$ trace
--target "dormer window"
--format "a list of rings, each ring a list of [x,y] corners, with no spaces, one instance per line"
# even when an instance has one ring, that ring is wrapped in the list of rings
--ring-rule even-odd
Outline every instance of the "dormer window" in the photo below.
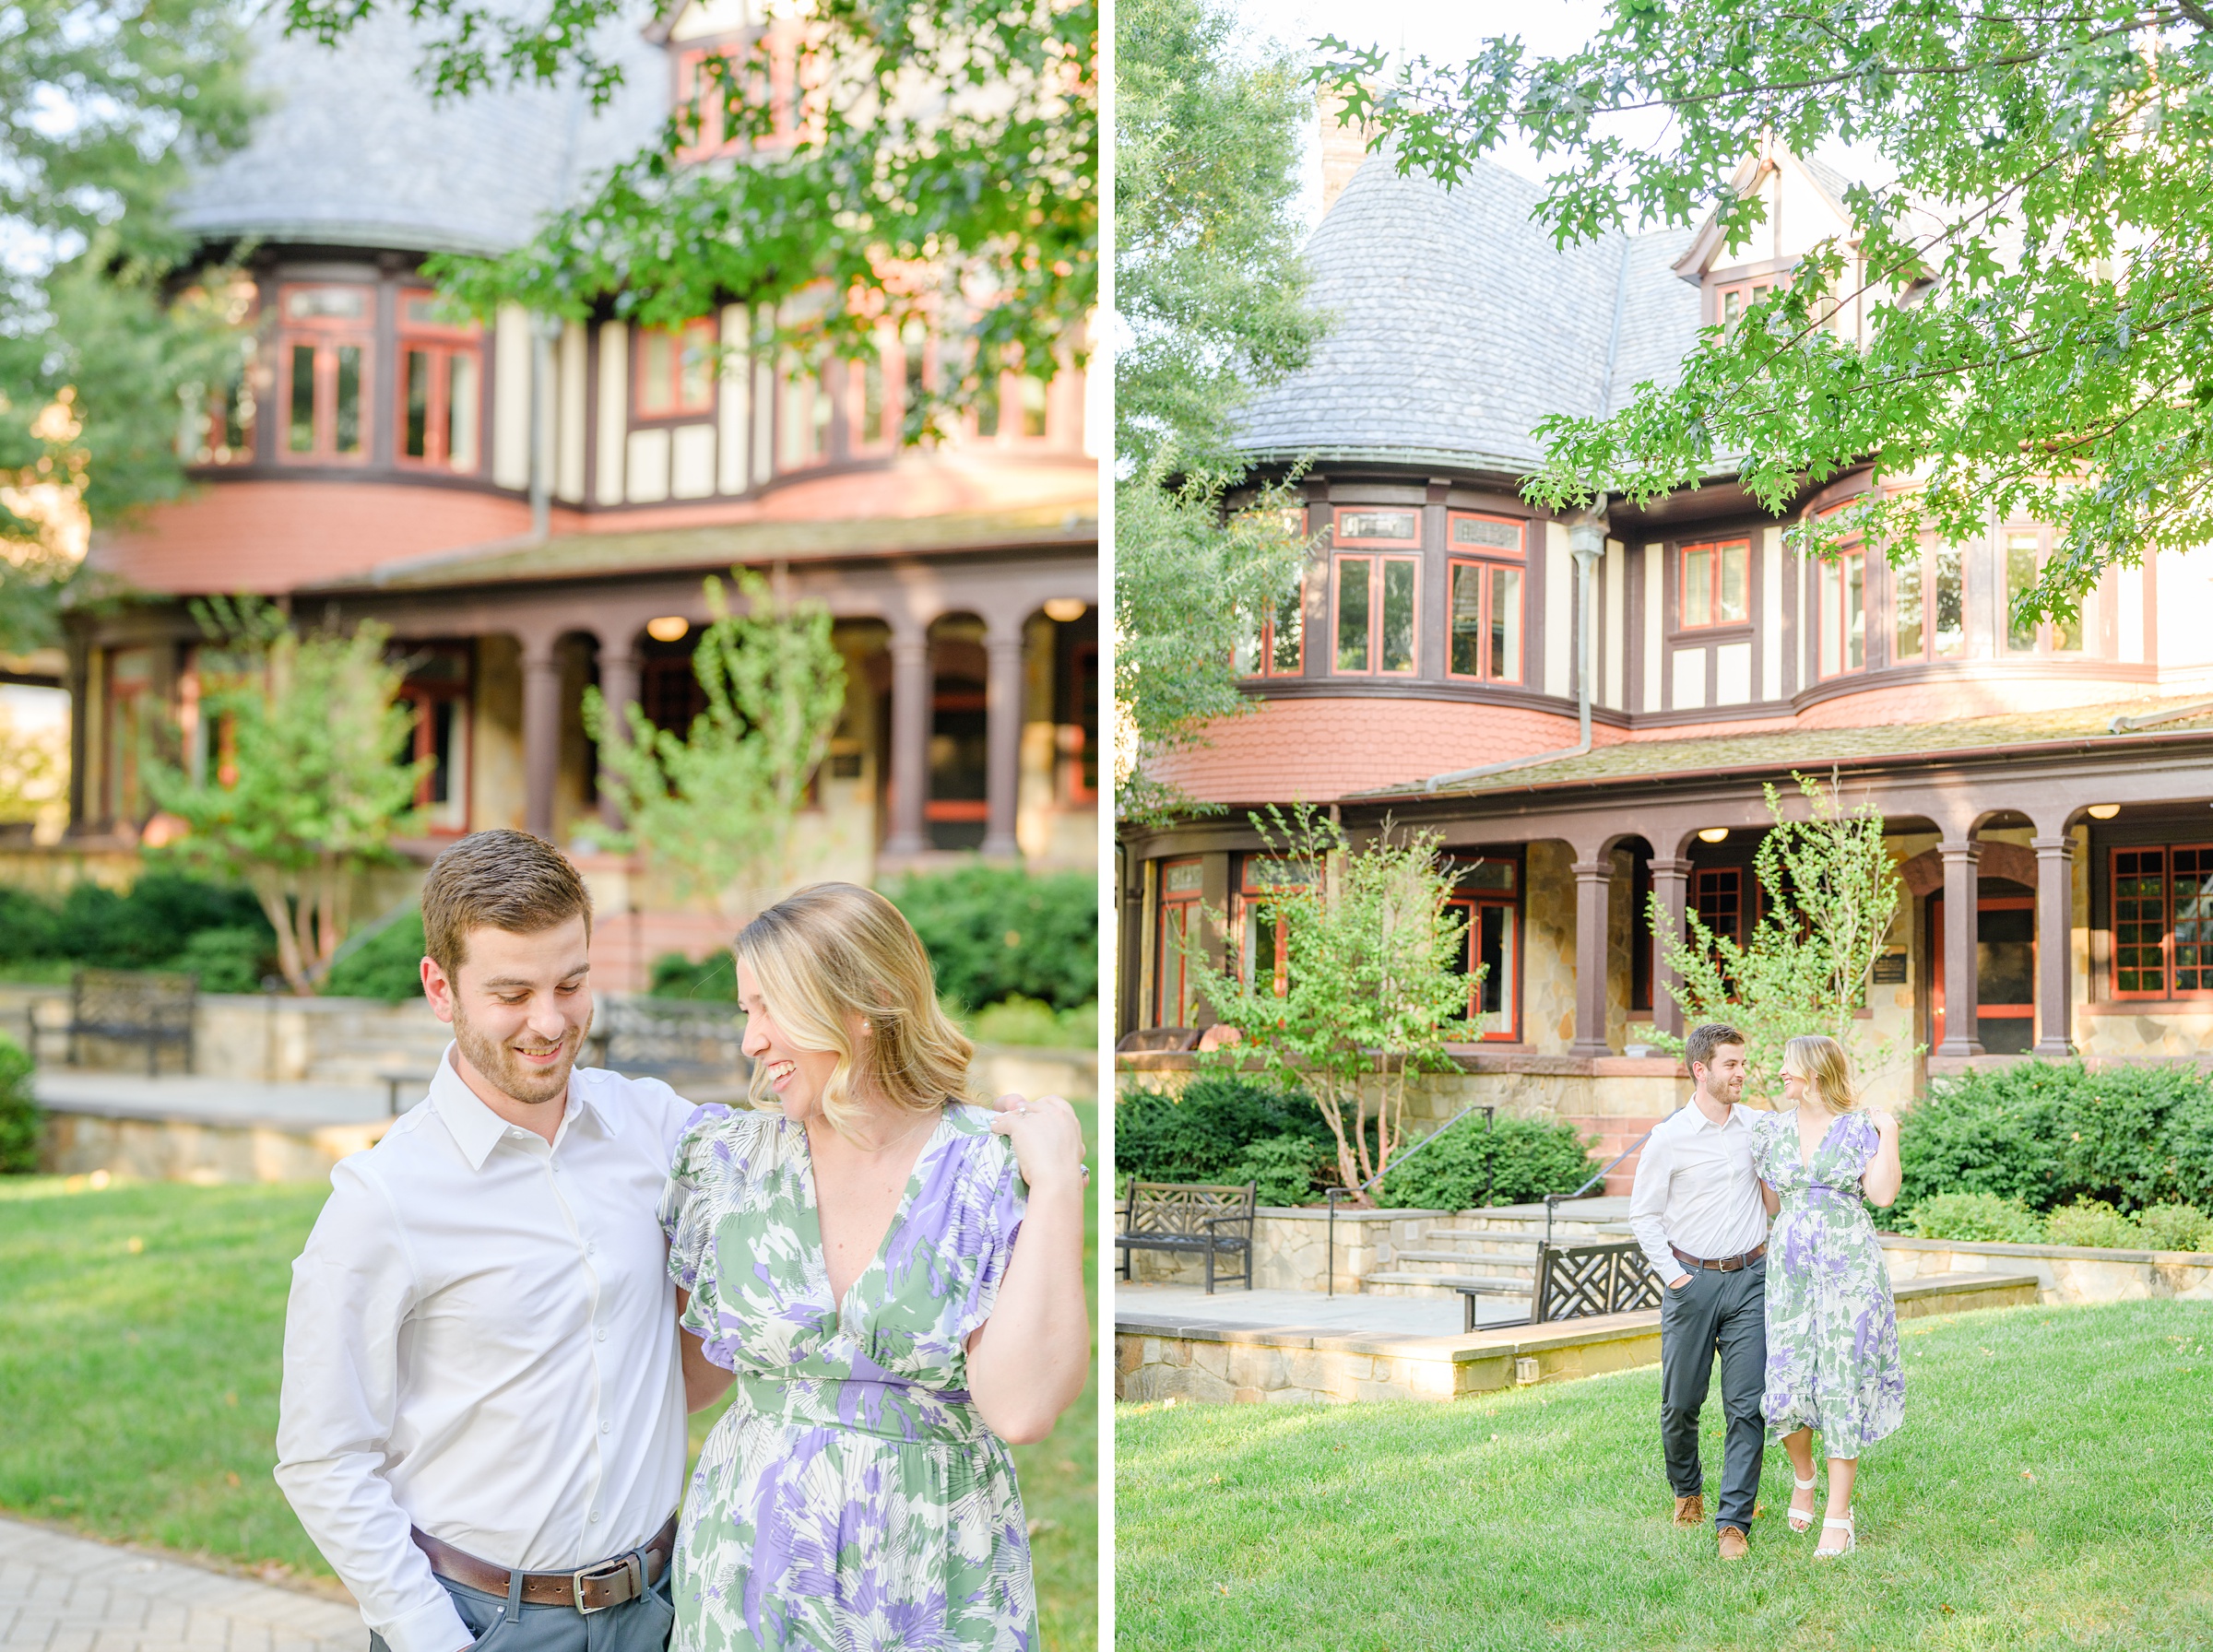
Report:
[[[1738,322],[1746,312],[1762,302],[1787,281],[1787,277],[1771,273],[1738,280],[1716,284],[1713,289],[1714,320],[1723,327],[1725,336],[1733,336]]]
[[[1679,553],[1678,628],[1685,631],[1746,623],[1749,617],[1749,539],[1684,545]]]

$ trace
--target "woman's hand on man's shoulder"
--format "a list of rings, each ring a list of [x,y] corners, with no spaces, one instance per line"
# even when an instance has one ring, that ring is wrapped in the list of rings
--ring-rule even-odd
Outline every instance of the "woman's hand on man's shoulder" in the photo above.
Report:
[[[1023,1179],[1034,1191],[1088,1181],[1082,1127],[1069,1103],[1055,1094],[1030,1098],[1011,1094],[995,1098],[991,1131],[1007,1138],[1014,1151]]]

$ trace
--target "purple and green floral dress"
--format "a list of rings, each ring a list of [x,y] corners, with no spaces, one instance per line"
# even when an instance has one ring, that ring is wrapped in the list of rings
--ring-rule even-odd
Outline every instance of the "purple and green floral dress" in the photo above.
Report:
[[[878,1254],[839,1303],[831,1299],[804,1127],[771,1113],[703,1106],[681,1135],[661,1213],[673,1278],[692,1294],[682,1323],[713,1362],[737,1373],[730,1407],[708,1436],[687,1489],[673,1573],[675,1652],[850,1652],[897,1647],[1029,1652],[1036,1634],[1027,1530],[1009,1448],[985,1426],[965,1391],[965,1339],[989,1316],[1024,1213],[1026,1195],[1009,1143],[990,1131],[988,1109],[949,1104],[924,1148]]]
[[[1823,1456],[1849,1459],[1896,1430],[1903,1420],[1904,1377],[1891,1288],[1885,1260],[1861,1198],[1860,1177],[1880,1145],[1877,1131],[1865,1114],[1853,1112],[1836,1118],[1807,1162],[1801,1154],[1796,1110],[1759,1117],[1755,1127],[1755,1172],[1781,1198],[1769,1240],[1766,1281],[1767,1373],[1762,1408],[1766,1423],[1778,1437],[1809,1426],[1820,1435]]]

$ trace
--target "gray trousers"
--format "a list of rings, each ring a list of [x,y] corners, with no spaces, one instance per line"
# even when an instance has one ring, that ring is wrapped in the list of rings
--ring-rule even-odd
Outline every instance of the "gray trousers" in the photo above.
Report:
[[[1662,1289],[1662,1435],[1668,1478],[1677,1497],[1703,1492],[1698,1425],[1717,1350],[1720,1355],[1722,1400],[1726,1422],[1722,1472],[1715,1513],[1715,1526],[1734,1525],[1749,1534],[1762,1466],[1765,1427],[1760,1409],[1765,1377],[1765,1258],[1732,1273],[1694,1268],[1681,1289]]]
[[[467,1652],[666,1652],[675,1615],[670,1598],[672,1564],[645,1594],[616,1606],[587,1614],[565,1604],[523,1604],[520,1599],[522,1572],[515,1571],[509,1597],[505,1599],[443,1577],[437,1579],[452,1598],[464,1624],[475,1638]],[[382,1636],[371,1634],[370,1652],[390,1652]]]

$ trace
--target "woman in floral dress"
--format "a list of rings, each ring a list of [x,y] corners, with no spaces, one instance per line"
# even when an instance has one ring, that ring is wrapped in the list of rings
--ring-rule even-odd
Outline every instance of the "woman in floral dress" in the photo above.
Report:
[[[734,946],[755,1107],[702,1107],[680,1139],[664,1207],[693,1404],[734,1383],[733,1403],[709,1436],[687,1490],[673,1574],[676,1652],[867,1652],[907,1646],[1027,1652],[1036,1634],[1026,1526],[1007,1443],[1039,1440],[1082,1387],[1091,1346],[1082,1274],[1082,1130],[1067,1103],[1047,1096],[1000,1113],[960,1103],[972,1046],[939,1013],[928,957],[897,909],[868,889],[826,883],[801,891],[749,924]]]
[[[1842,1047],[1830,1038],[1806,1035],[1787,1041],[1783,1060],[1783,1089],[1793,1108],[1758,1120],[1754,1160],[1772,1223],[1766,1285],[1767,1375],[1762,1408],[1769,1428],[1780,1436],[1793,1466],[1795,1484],[1787,1523],[1797,1532],[1810,1528],[1816,1504],[1812,1434],[1820,1434],[1828,1464],[1828,1506],[1817,1555],[1846,1553],[1854,1543],[1852,1499],[1858,1457],[1865,1447],[1893,1432],[1902,1420],[1904,1384],[1893,1300],[1886,1264],[1861,1198],[1886,1207],[1897,1197],[1901,1179],[1895,1117],[1857,1104]]]

